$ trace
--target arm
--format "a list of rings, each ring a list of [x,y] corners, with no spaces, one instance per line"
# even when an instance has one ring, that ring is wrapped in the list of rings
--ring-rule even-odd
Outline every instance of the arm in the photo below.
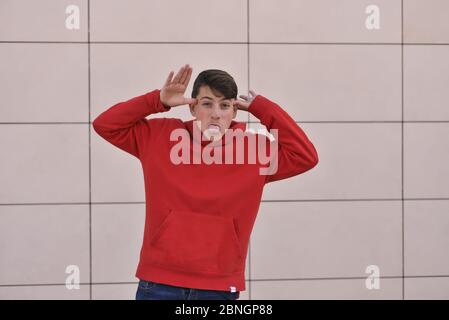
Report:
[[[146,119],[145,117],[151,114],[168,111],[173,107],[185,104],[195,103],[196,99],[185,98],[184,94],[192,73],[192,68],[187,64],[181,68],[173,79],[174,71],[170,72],[161,90],[156,89],[148,93],[114,105],[99,115],[92,123],[95,131],[106,140],[121,149],[131,154],[142,160],[143,153],[146,144],[154,134],[155,124],[163,119]]]
[[[96,117],[92,124],[95,131],[103,138],[117,147],[133,155],[138,158],[141,158],[145,142],[148,141],[151,135],[151,121],[156,119],[147,120],[145,117],[151,114],[168,111],[172,108],[164,105],[160,100],[160,90],[156,89],[148,93],[138,96],[126,101],[117,103]]]
[[[316,166],[318,162],[318,155],[314,146],[304,132],[290,116],[280,106],[261,95],[257,95],[252,101],[248,107],[248,111],[258,118],[261,122],[268,130],[275,129],[279,130],[277,139],[278,145],[278,164],[277,171],[273,174],[266,176],[266,183],[288,178],[300,174],[309,170]]]

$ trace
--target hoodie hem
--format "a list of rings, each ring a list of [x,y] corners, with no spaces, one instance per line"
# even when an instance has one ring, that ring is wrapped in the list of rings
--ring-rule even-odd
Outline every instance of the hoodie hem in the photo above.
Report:
[[[160,267],[152,265],[145,265],[144,269],[139,267],[136,273],[136,277],[141,280],[150,281],[158,283],[181,287],[197,289],[231,291],[231,287],[234,287],[238,291],[244,291],[246,290],[245,286],[244,271],[230,275],[195,274],[186,273],[164,269]]]

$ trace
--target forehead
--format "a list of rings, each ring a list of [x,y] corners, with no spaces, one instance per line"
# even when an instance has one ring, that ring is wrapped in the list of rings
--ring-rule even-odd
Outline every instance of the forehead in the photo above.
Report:
[[[208,86],[202,86],[199,91],[198,95],[198,99],[201,100],[206,100],[227,101],[232,100],[230,99],[225,99],[225,97],[221,94],[217,96],[214,93]]]

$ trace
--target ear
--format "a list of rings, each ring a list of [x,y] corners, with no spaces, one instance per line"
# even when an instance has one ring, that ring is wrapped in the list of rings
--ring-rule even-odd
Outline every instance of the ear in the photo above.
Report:
[[[189,104],[189,107],[191,115],[194,117],[196,116],[195,113],[195,105],[193,104]]]
[[[238,110],[237,104],[234,104],[233,107],[234,111],[233,109],[233,115],[232,119],[236,119],[235,118],[237,114],[237,110]]]

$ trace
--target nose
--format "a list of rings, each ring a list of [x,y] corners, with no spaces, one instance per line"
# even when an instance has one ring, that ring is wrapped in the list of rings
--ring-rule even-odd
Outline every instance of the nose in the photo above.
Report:
[[[212,110],[211,117],[216,120],[220,118],[219,109],[216,107],[212,108]]]

